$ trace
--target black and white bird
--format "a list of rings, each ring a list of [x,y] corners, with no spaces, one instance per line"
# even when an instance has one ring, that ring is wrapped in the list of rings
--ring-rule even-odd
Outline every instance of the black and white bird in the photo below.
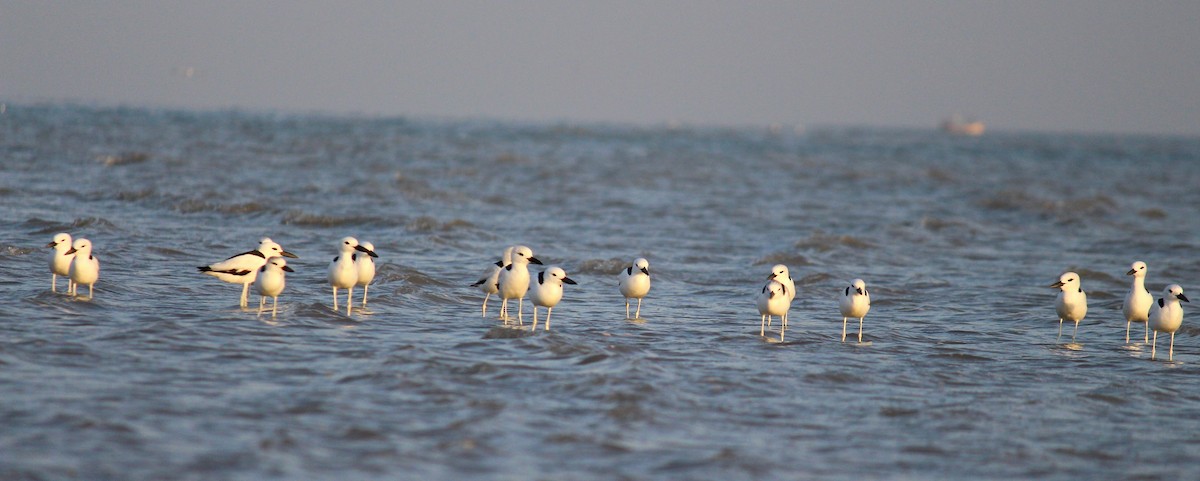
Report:
[[[517,246],[510,246],[504,250],[500,261],[491,264],[482,277],[476,282],[470,285],[480,289],[485,295],[482,305],[482,316],[486,318],[487,303],[491,295],[499,293],[498,281],[501,270],[511,263],[513,249]]]
[[[339,243],[339,254],[333,258],[328,268],[328,279],[333,291],[333,310],[338,311],[338,289],[347,289],[347,298],[346,302],[347,308],[346,315],[351,315],[353,289],[358,281],[358,271],[355,263],[357,252],[361,252],[367,255],[376,256],[365,248],[353,237],[344,237]]]
[[[795,284],[787,266],[782,264],[777,264],[772,267],[771,274],[768,276],[768,280],[774,280],[781,283],[784,289],[785,295],[787,296],[789,304],[793,301],[796,295]],[[788,327],[788,317],[786,312],[782,317],[781,321],[784,328]]]
[[[531,284],[530,297],[531,301],[534,305],[532,330],[536,331],[538,322],[537,313],[537,306],[546,307],[545,330],[550,330],[550,318],[552,309],[560,302],[563,296],[563,283],[575,285],[576,281],[568,277],[566,271],[559,267],[553,266],[537,274],[535,282]]]
[[[280,245],[269,238],[265,237],[260,240],[259,246],[254,250],[235,255],[223,261],[206,266],[197,267],[200,272],[215,277],[221,281],[236,284],[241,284],[243,287],[240,299],[240,306],[244,308],[248,306],[248,296],[249,286],[254,283],[260,268],[266,263],[268,258],[275,256],[298,258],[296,255],[284,250]]]
[[[1061,339],[1063,321],[1070,321],[1075,323],[1075,330],[1072,337],[1072,343],[1074,343],[1080,321],[1086,316],[1087,308],[1087,302],[1086,295],[1082,289],[1079,275],[1073,272],[1066,272],[1061,275],[1058,281],[1048,287],[1061,289],[1056,298],[1055,306],[1056,312],[1060,320],[1060,326],[1058,339]]]
[[[292,268],[288,266],[286,260],[281,256],[273,256],[259,269],[259,273],[255,282],[255,288],[260,297],[260,303],[258,315],[262,314],[267,296],[273,299],[271,317],[275,319],[277,311],[277,299],[284,289],[286,284],[285,279],[286,272],[295,272]]]
[[[1127,275],[1133,276],[1132,285],[1124,300],[1122,307],[1123,314],[1127,321],[1126,338],[1125,342],[1129,344],[1129,334],[1131,322],[1147,323],[1151,306],[1154,302],[1153,296],[1145,287],[1145,278],[1148,269],[1146,263],[1138,261],[1133,263]],[[1147,324],[1145,334],[1144,343],[1149,343],[1149,328]]]
[[[355,264],[358,275],[356,285],[363,288],[363,292],[362,307],[366,306],[369,285],[375,276],[376,272],[376,266],[373,258],[378,257],[374,250],[374,245],[370,242],[361,242],[360,246],[364,248],[367,255],[359,255],[355,254]]]
[[[651,284],[648,261],[644,258],[636,258],[632,264],[621,271],[618,276],[618,286],[620,293],[625,297],[626,319],[640,319],[640,309],[643,299],[649,292]],[[633,318],[629,317],[630,299],[637,299],[637,307]]]
[[[761,290],[756,299],[757,308],[760,314],[760,336],[765,336],[765,329],[769,322],[772,316],[777,316],[782,318],[787,312],[790,306],[790,301],[787,297],[783,284],[775,280],[771,280],[766,283]],[[783,328],[781,322],[781,340],[783,336]]]
[[[1183,319],[1183,311],[1180,301],[1190,302],[1183,292],[1183,288],[1175,283],[1165,288],[1160,299],[1150,308],[1148,319],[1148,328],[1154,331],[1154,338],[1152,342],[1152,359],[1155,355],[1157,336],[1158,332],[1171,333],[1169,360],[1173,360],[1173,342],[1175,333],[1181,326]]]
[[[507,322],[510,317],[508,309],[508,300],[513,299],[518,300],[518,323],[523,324],[522,310],[523,306],[523,299],[529,289],[530,281],[529,264],[543,264],[540,260],[533,256],[533,251],[525,246],[514,246],[512,253],[512,262],[501,270],[498,277],[498,293],[502,300],[501,317]]]
[[[82,284],[88,285],[89,289],[88,299],[93,298],[93,287],[99,276],[100,267],[98,259],[92,253],[92,243],[87,239],[80,238],[73,241],[72,248],[65,254],[74,254],[69,269],[69,277],[71,281],[70,294],[77,295],[78,286]]]
[[[52,291],[57,293],[56,286],[57,277],[61,275],[68,280],[68,292],[72,292],[72,282],[69,278],[69,271],[73,254],[66,254],[72,247],[72,239],[69,233],[59,233],[54,236],[52,242],[48,243],[45,247],[54,249],[50,257],[49,263],[49,267],[52,274]]]
[[[843,324],[842,343],[846,340],[847,322],[849,318],[858,318],[860,322],[858,333],[858,342],[862,343],[863,327],[863,319],[870,309],[870,296],[865,283],[862,279],[854,279],[851,284],[844,289],[839,305],[840,311],[843,318]]]

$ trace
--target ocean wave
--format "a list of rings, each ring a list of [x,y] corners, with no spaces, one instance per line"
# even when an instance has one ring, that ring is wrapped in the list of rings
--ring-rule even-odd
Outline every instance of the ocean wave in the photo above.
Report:
[[[90,229],[100,231],[109,231],[116,230],[117,226],[106,219],[98,217],[84,217],[82,218],[77,218],[70,223],[66,224],[34,218],[28,219],[25,223],[25,225],[38,228],[31,233],[42,235],[46,234],[51,235],[61,232],[67,232],[75,235],[78,230]]]
[[[784,264],[790,267],[799,266],[808,266],[813,264],[807,257],[801,254],[797,254],[788,252],[775,252],[766,255],[756,260],[753,265],[766,265]]]
[[[427,216],[421,216],[410,221],[404,226],[407,230],[415,232],[424,232],[428,233],[439,232],[449,232],[461,229],[475,227],[473,223],[460,219],[455,219],[445,222],[443,222],[433,217]]]
[[[312,214],[301,211],[293,210],[284,214],[280,222],[284,225],[291,225],[311,227],[329,227],[352,226],[379,225],[381,219],[376,217],[357,215],[344,216],[338,215],[328,215]]]
[[[818,230],[805,239],[799,240],[794,244],[795,248],[803,250],[815,250],[821,252],[825,252],[837,249],[843,247],[859,250],[876,248],[875,244],[849,235],[837,235],[827,234]]]
[[[178,202],[172,207],[174,211],[186,214],[206,212],[211,212],[227,214],[250,214],[271,211],[271,205],[261,202],[249,202],[234,204],[222,204],[203,200],[193,199],[189,199]]]
[[[1004,190],[982,199],[979,203],[981,207],[991,210],[1024,212],[1045,215],[1052,215],[1070,218],[1101,216],[1109,215],[1116,211],[1118,204],[1114,199],[1102,194],[1084,197],[1065,199],[1051,199],[1040,197],[1025,190]]]
[[[615,276],[624,268],[631,264],[631,260],[616,258],[608,259],[591,259],[582,261],[577,268],[575,268],[571,274],[593,275],[611,275]]]
[[[158,192],[152,188],[144,188],[146,189],[132,190],[126,190],[118,191],[111,196],[115,200],[126,202],[134,202],[143,200],[155,196]]]

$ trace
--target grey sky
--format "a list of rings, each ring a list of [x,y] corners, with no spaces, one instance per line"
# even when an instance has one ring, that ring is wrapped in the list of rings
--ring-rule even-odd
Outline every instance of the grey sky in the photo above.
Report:
[[[925,0],[796,2],[685,1],[548,1],[310,2],[202,1],[38,2],[7,0],[0,4],[0,101],[64,100],[153,106],[355,112],[370,114],[655,123],[671,120],[709,124],[822,124],[930,127],[952,112],[981,118],[991,129],[1200,134],[1200,1],[929,1]]]

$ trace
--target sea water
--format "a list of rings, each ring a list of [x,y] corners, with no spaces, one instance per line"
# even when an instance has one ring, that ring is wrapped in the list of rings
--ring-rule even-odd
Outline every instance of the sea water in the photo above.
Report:
[[[1192,479],[1200,473],[1200,312],[1187,303],[1172,362],[1166,360],[1169,336],[1159,335],[1156,360],[1136,323],[1128,346],[1120,308],[1134,260],[1150,264],[1146,285],[1156,296],[1171,282],[1200,297],[1200,138],[991,132],[982,137],[954,137],[931,130],[818,128],[795,132],[753,127],[646,126],[152,110],[61,105],[9,105],[0,126],[0,478],[21,480],[282,479]],[[579,285],[567,285],[548,332],[515,329],[496,319],[500,302],[493,295],[486,318],[481,315],[482,293],[469,286],[512,244],[528,245],[546,265],[560,265]],[[268,236],[296,254],[275,319],[238,307],[239,287],[198,273],[196,268],[251,249]],[[366,307],[335,313],[325,271],[344,235],[375,243],[379,267]],[[94,299],[78,299],[50,291],[47,242],[59,231],[90,239],[102,267]],[[754,300],[775,263],[789,265],[798,291],[782,341],[777,321],[763,338]],[[1073,345],[1058,338],[1052,283],[1068,269],[1079,273],[1091,304]],[[627,321],[615,274],[638,256],[649,259],[652,285],[637,321]],[[866,280],[873,302],[859,346],[854,320],[843,344],[836,298],[854,277]]]

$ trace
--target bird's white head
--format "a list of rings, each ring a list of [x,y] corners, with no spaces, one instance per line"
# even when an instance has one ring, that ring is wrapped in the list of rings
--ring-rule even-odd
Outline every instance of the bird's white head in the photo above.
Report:
[[[370,242],[360,242],[355,248],[355,250],[366,253],[371,257],[379,257],[374,251],[374,245]]]
[[[288,266],[285,258],[281,256],[274,256],[268,259],[267,264],[274,267],[287,272],[294,272],[294,270]]]
[[[1163,292],[1163,299],[1169,302],[1176,300],[1186,302],[1190,302],[1183,292],[1183,288],[1177,284],[1173,284],[1166,287]]]
[[[770,280],[763,288],[763,294],[767,295],[769,298],[773,298],[778,295],[785,295],[785,289],[783,285],[779,282],[774,280]]]
[[[296,255],[286,251],[277,243],[267,237],[261,239],[260,244],[257,250],[268,258],[275,256],[280,256],[296,258]]]
[[[512,262],[523,262],[541,265],[541,261],[534,257],[532,249],[528,247],[520,245],[512,247]]]
[[[567,273],[561,267],[553,266],[542,272],[542,280],[544,281],[552,279],[568,284],[577,284],[574,280],[567,277]]]
[[[867,295],[866,283],[861,279],[854,279],[851,284],[851,288],[860,295]]]
[[[359,246],[358,240],[353,237],[343,237],[339,242],[338,247],[341,252],[350,252],[356,250]]]
[[[60,233],[53,236],[53,241],[45,247],[51,247],[59,251],[64,251],[69,250],[72,246],[72,239],[70,235],[66,233]]]
[[[1131,264],[1131,269],[1127,273],[1127,275],[1132,275],[1136,277],[1145,277],[1147,272],[1147,264],[1141,261],[1137,261]]]
[[[81,238],[75,240],[72,245],[72,248],[65,253],[68,254],[75,254],[80,257],[89,257],[92,249],[92,243],[87,239]]]
[[[787,266],[782,264],[777,264],[772,267],[771,274],[768,278],[769,279],[777,280],[781,281],[786,280],[790,278],[789,270]]]
[[[1079,275],[1073,272],[1066,272],[1059,276],[1059,281],[1048,286],[1052,288],[1058,288],[1065,292],[1076,291],[1080,290],[1080,279]]]
[[[639,270],[645,274],[649,275],[649,263],[647,259],[643,258],[636,258],[633,264],[636,270]]]

